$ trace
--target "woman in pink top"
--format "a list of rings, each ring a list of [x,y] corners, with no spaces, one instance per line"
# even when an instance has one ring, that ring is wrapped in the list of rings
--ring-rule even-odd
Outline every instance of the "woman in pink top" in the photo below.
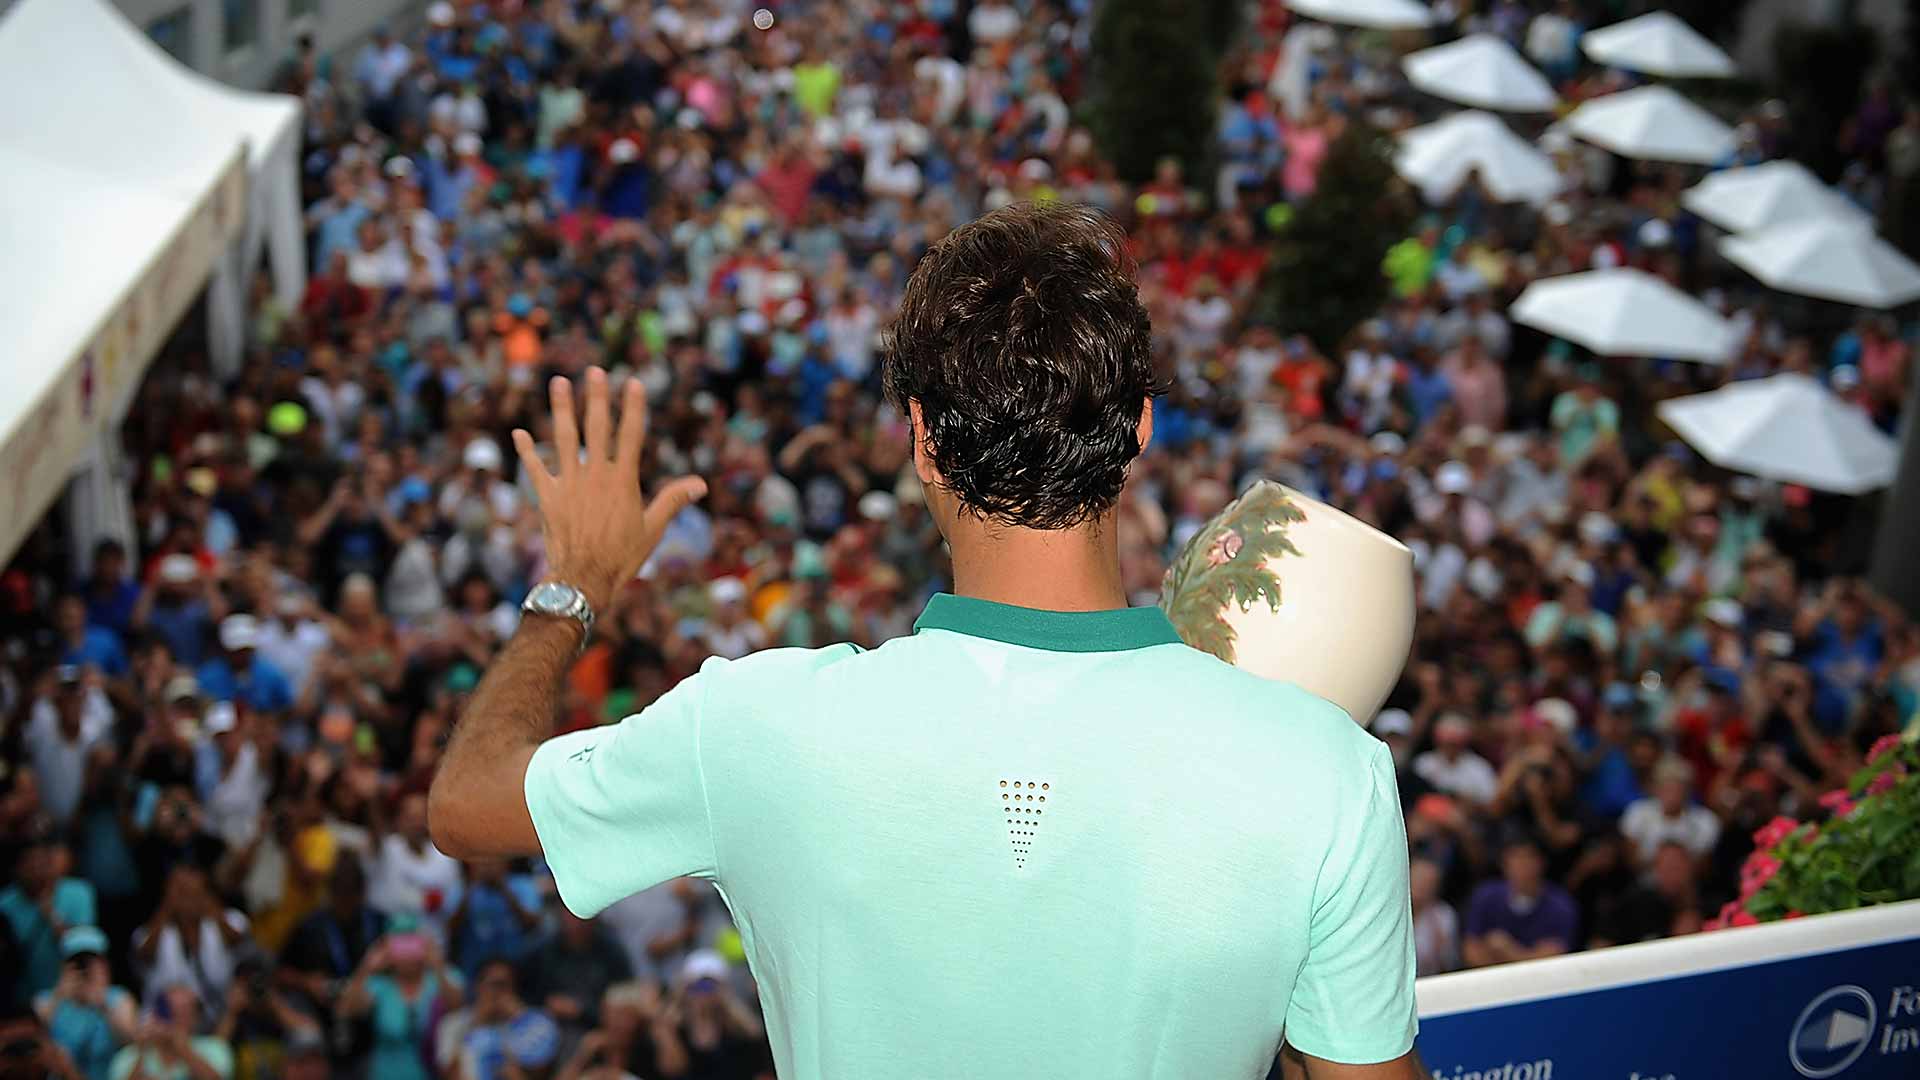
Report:
[[[1286,154],[1282,172],[1283,185],[1290,201],[1297,201],[1312,196],[1317,188],[1318,174],[1334,135],[1333,124],[1324,109],[1316,104],[1309,107],[1301,119],[1287,126],[1283,138]]]

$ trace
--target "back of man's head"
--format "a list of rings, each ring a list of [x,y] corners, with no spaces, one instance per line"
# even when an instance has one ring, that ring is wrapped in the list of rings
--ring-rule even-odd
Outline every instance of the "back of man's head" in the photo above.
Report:
[[[1133,280],[1124,234],[1099,210],[1078,204],[1014,204],[971,222],[943,238],[925,254],[909,283],[888,339],[882,370],[889,395],[903,410],[915,402],[920,408],[925,446],[943,485],[958,499],[964,512],[1001,524],[1043,530],[1070,528],[1104,515],[1119,499],[1127,465],[1141,452],[1139,426],[1144,406],[1154,388],[1149,321]]]

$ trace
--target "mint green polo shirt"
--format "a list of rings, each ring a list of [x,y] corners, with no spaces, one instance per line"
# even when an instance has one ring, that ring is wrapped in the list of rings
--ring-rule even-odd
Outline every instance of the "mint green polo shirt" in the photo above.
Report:
[[[1157,608],[1061,614],[940,594],[929,603],[913,634],[876,648],[780,649],[707,665],[637,716],[549,741],[534,754],[525,783],[528,806],[564,903],[584,918],[663,880],[689,875],[714,881],[740,928],[783,1080],[853,1080],[1008,1075],[1109,1080],[1264,1078],[1284,1032],[1300,1051],[1339,1063],[1376,1063],[1406,1053],[1416,1033],[1407,849],[1389,752],[1335,706],[1292,685],[1262,680],[1185,646]]]

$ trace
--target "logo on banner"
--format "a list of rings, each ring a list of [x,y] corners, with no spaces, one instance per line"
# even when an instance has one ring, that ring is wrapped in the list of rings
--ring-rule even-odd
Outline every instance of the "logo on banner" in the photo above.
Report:
[[[1838,1074],[1853,1064],[1865,1051],[1870,1043],[1877,1016],[1876,1004],[1866,990],[1853,984],[1832,987],[1813,999],[1800,1015],[1789,1035],[1788,1054],[1791,1064],[1802,1076],[1817,1080]]]

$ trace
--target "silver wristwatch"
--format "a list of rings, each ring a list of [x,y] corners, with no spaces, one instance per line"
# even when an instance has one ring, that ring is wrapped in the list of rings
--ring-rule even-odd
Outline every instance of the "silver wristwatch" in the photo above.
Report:
[[[523,601],[522,608],[524,612],[548,616],[570,618],[579,622],[583,631],[581,649],[590,640],[595,614],[582,591],[575,586],[557,581],[544,581],[534,586]]]

